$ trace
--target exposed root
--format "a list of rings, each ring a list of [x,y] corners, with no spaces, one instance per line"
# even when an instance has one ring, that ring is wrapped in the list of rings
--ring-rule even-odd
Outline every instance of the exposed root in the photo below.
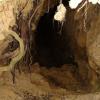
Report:
[[[84,31],[87,32],[86,24],[87,20],[87,15],[88,5],[86,4],[85,12],[84,13],[84,18],[85,16],[84,21]]]
[[[0,72],[7,71],[8,71],[12,70],[17,62],[21,60],[21,58],[25,55],[24,44],[23,40],[20,38],[16,32],[9,30],[8,29],[7,34],[13,36],[19,43],[19,54],[11,60],[10,64],[9,65],[0,67]]]
[[[50,4],[50,0],[48,0],[48,4],[47,13],[49,13],[50,7],[49,8]]]
[[[33,18],[41,6],[40,4],[39,6],[37,6],[29,20],[28,25],[30,31],[31,25],[31,23]]]
[[[88,1],[86,0],[82,5],[82,6],[78,8],[77,13],[83,8],[85,7],[83,6],[87,6]]]
[[[32,21],[34,17],[37,13],[42,13],[42,11],[44,3],[45,0],[39,0],[41,1],[37,0],[37,6],[34,10],[30,18],[29,17],[28,25],[29,31],[30,31],[31,31],[31,23],[32,25],[32,31],[33,31],[36,29],[36,21],[39,16],[38,15],[36,19],[34,19],[33,23]],[[30,52],[31,48],[32,38],[31,33],[29,32],[30,34],[30,43],[28,48],[27,49],[28,52],[30,56],[30,61],[29,68],[31,66],[32,62],[31,50]],[[38,10],[41,9],[40,11]]]

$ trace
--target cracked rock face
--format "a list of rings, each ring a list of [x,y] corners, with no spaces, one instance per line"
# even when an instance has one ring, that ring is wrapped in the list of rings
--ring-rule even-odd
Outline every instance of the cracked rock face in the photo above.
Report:
[[[9,26],[10,26],[14,24],[15,24],[15,20],[13,12],[13,5],[11,1],[4,1],[6,2],[1,1],[0,4],[0,40],[6,39],[4,38],[6,37],[4,32],[2,31],[9,30]],[[6,32],[6,34],[7,34],[7,33]]]
[[[99,13],[100,10],[99,9],[100,7],[96,6],[96,7],[89,8],[92,9],[94,8],[94,10],[91,10],[93,11],[92,13],[90,9],[89,11],[90,11],[89,15],[88,16],[89,21],[90,19],[90,27],[88,32],[87,33],[87,49],[89,60],[90,65],[92,69],[93,69],[98,73],[100,74],[100,27],[99,29],[100,23],[100,11]],[[95,17],[90,17],[93,16]]]

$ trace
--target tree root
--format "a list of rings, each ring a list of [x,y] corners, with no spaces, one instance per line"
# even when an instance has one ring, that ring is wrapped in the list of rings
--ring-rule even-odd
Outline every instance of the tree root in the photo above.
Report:
[[[4,66],[0,67],[0,72],[8,71],[12,71],[10,70],[14,69],[15,64],[19,61],[20,61],[23,56],[25,55],[24,44],[23,40],[19,37],[17,33],[11,30],[7,30],[9,31],[6,31],[7,35],[10,35],[14,37],[19,43],[19,54],[15,57],[12,59],[11,60],[9,65]]]

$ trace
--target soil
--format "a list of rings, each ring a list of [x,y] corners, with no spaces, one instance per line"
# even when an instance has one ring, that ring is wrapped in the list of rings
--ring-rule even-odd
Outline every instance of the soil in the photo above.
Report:
[[[99,95],[100,93],[90,93],[86,90],[87,88],[87,86],[81,82],[83,80],[78,79],[78,76],[74,74],[72,74],[74,70],[73,69],[72,71],[73,67],[72,65],[64,65],[60,68],[53,67],[48,69],[44,66],[40,67],[38,63],[36,63],[32,66],[31,73],[30,73],[26,70],[25,70],[20,73],[16,68],[15,75],[15,83],[13,83],[13,78],[10,72],[6,72],[1,75],[0,78],[0,100],[84,100],[82,99],[90,100],[91,97],[91,100],[100,100],[100,96]]]

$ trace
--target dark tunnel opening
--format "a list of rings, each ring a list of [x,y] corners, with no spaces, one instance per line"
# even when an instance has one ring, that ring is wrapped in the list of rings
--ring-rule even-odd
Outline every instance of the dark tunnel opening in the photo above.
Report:
[[[63,26],[61,31],[61,26],[56,20],[55,22],[53,18],[55,13],[55,12],[57,8],[57,6],[56,6],[52,9],[50,9],[49,13],[46,13],[41,17],[39,22],[37,28],[35,36],[36,50],[37,52],[36,57],[36,61],[39,62],[40,65],[45,66],[60,66],[64,64],[73,64],[74,62],[74,57],[72,52],[71,51],[71,50],[69,42],[69,37],[65,38],[66,34],[63,30]]]

